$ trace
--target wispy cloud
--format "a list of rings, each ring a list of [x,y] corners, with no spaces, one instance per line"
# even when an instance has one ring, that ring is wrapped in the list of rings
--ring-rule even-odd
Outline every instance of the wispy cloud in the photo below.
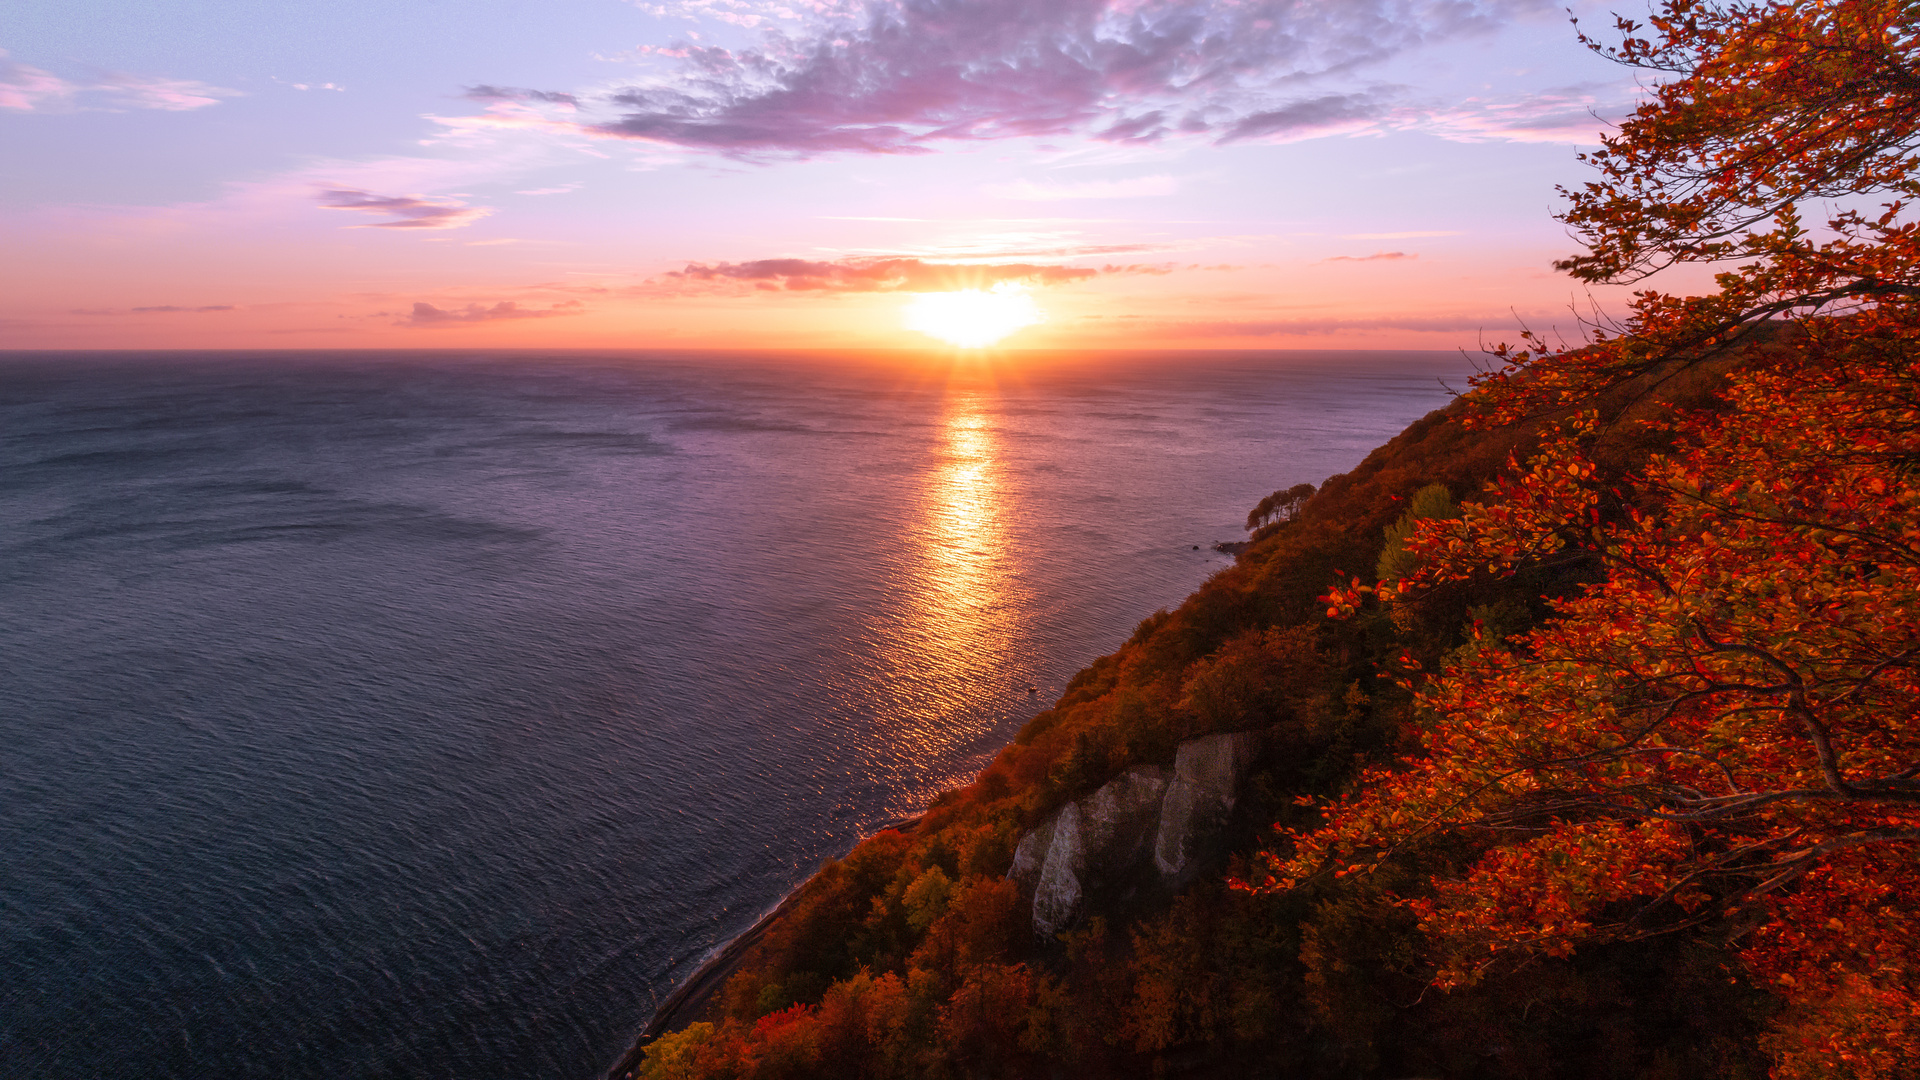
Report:
[[[1363,92],[1330,94],[1289,102],[1279,107],[1251,113],[1233,122],[1219,137],[1220,142],[1260,139],[1284,141],[1362,129],[1387,117],[1393,91],[1377,86]]]
[[[110,106],[171,111],[188,111],[216,104],[223,98],[241,96],[241,92],[190,80],[112,73],[88,88],[99,94]]]
[[[0,108],[21,111],[50,111],[71,106],[71,99],[81,88],[46,71],[7,59],[5,52],[0,52]]]
[[[689,284],[744,283],[761,290],[808,292],[932,292],[987,288],[1004,283],[1049,286],[1090,279],[1102,272],[1096,269],[1040,264],[957,264],[933,263],[914,258],[872,258],[823,261],[796,259],[764,259],[740,263],[690,264],[683,270],[666,274],[669,280]]]
[[[126,312],[114,309],[81,308],[71,309],[68,313],[73,315],[102,316],[120,315],[126,313],[142,314],[153,313],[205,313],[226,312],[236,310],[235,305],[178,306],[174,305],[135,306]]]
[[[1462,235],[1458,230],[1426,230],[1419,231],[1379,232],[1344,234],[1342,239],[1373,240],[1392,240],[1447,237]]]
[[[1290,137],[1355,127],[1387,116],[1391,87],[1332,93],[1302,92],[1301,79],[1345,72],[1428,43],[1492,30],[1520,12],[1540,9],[1538,0],[1025,0],[880,0],[851,15],[840,5],[796,31],[769,30],[764,47],[735,50],[689,42],[676,49],[682,68],[674,75],[617,90],[604,99],[624,115],[583,129],[607,136],[652,141],[737,156],[925,153],[938,142],[1079,134],[1110,142],[1150,142],[1178,134],[1229,140]],[[735,22],[763,17],[757,6],[708,5],[703,13]],[[534,92],[502,91],[523,102]]]
[[[478,85],[466,88],[463,96],[472,100],[491,102],[509,102],[553,104],[575,107],[579,105],[579,97],[570,93],[520,88]]]
[[[501,301],[489,307],[476,303],[470,303],[461,308],[444,309],[428,302],[414,302],[410,315],[394,325],[417,328],[445,328],[491,322],[549,318],[579,314],[584,310],[580,301],[563,301],[545,309],[520,308],[515,302]]]
[[[1320,261],[1323,262],[1362,262],[1415,260],[1418,255],[1397,251],[1390,252],[1379,252],[1365,256],[1334,256]]]
[[[346,88],[342,85],[332,82],[325,82],[316,84],[283,80],[276,77],[270,77],[274,82],[296,90],[303,91],[320,90],[338,92],[345,92]]]
[[[1157,243],[1093,244],[1036,241],[1031,243],[1010,242],[1005,238],[990,237],[976,242],[950,242],[928,246],[928,250],[915,253],[915,258],[922,255],[949,262],[985,262],[1016,259],[1063,259],[1169,251],[1176,245]]]
[[[1504,328],[1514,320],[1454,315],[1378,315],[1353,314],[1264,320],[1139,321],[1128,332],[1149,331],[1155,336],[1174,338],[1211,338],[1315,336],[1346,332],[1390,330],[1433,332],[1472,332],[1487,327]]]
[[[1549,89],[1512,100],[1470,99],[1452,107],[1434,112],[1425,122],[1430,129],[1449,138],[1466,141],[1499,141],[1598,144],[1599,136],[1632,111],[1638,89],[1633,83],[1594,83]]]
[[[862,0],[801,0],[795,3],[784,0],[649,0],[632,0],[636,7],[658,18],[675,18],[698,22],[709,19],[748,29],[781,22],[798,22],[810,16],[854,15],[862,8]]]
[[[85,82],[70,81],[45,70],[8,59],[5,51],[0,51],[0,109],[24,112],[112,111],[135,109],[186,111],[217,104],[223,98],[242,96],[242,92],[191,80],[111,72]]]
[[[413,195],[385,196],[354,188],[322,186],[315,196],[322,208],[348,210],[389,216],[394,220],[366,223],[350,227],[359,228],[422,229],[449,229],[463,227],[491,213],[493,208],[467,206],[454,200]]]
[[[1051,201],[1155,197],[1172,195],[1178,191],[1179,183],[1173,176],[1156,175],[1128,179],[1066,183],[1036,183],[1026,180],[1003,184],[989,185],[983,189],[985,194],[1002,198],[1031,201]]]

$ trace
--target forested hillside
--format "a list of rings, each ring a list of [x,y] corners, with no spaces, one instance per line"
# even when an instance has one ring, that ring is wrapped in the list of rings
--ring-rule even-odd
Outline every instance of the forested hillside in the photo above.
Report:
[[[1920,585],[1920,394],[1912,364],[1920,328],[1920,240],[1903,203],[1867,204],[1914,195],[1920,100],[1916,5],[1886,2],[1743,6],[1673,1],[1645,28],[1623,20],[1613,56],[1659,80],[1648,100],[1593,159],[1598,178],[1573,192],[1565,219],[1587,246],[1562,268],[1587,281],[1630,281],[1674,262],[1726,262],[1712,296],[1639,293],[1628,321],[1574,349],[1509,348],[1471,392],[1310,494],[1291,489],[1252,508],[1253,542],[1231,568],[1086,669],[969,787],[943,796],[911,830],[878,834],[810,881],[712,1003],[708,1018],[651,1043],[636,1073],[649,1077],[1133,1076],[1892,1077],[1920,1074],[1920,866],[1920,633],[1912,614]],[[1032,898],[1009,871],[1022,836],[1131,768],[1171,763],[1182,743],[1217,732],[1259,732],[1262,753],[1235,801],[1223,858],[1177,895],[1113,889],[1058,933],[1035,935]],[[1801,219],[1816,202],[1830,209],[1820,228]]]

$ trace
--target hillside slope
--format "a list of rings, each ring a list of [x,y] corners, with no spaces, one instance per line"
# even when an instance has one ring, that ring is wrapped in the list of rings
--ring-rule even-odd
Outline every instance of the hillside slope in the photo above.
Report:
[[[638,1069],[649,1077],[921,1076],[1658,1077],[1902,1080],[1920,1071],[1920,522],[1920,7],[1911,0],[1809,0],[1775,5],[1663,0],[1643,23],[1617,18],[1618,45],[1581,40],[1645,78],[1645,97],[1593,153],[1560,218],[1586,250],[1556,265],[1582,282],[1637,286],[1621,316],[1569,351],[1530,337],[1453,409],[1428,417],[1305,501],[1281,492],[1253,509],[1265,525],[1237,564],[1086,669],[969,787],[941,799],[911,831],[881,833],[811,880],[747,955],[704,1020],[650,1044]],[[1716,269],[1709,294],[1672,296],[1642,282],[1683,263]],[[1184,826],[1207,801],[1232,813],[1212,846]],[[1215,858],[1194,877],[1164,872],[1191,850]],[[1135,860],[1150,838],[1158,879]]]
[[[650,1077],[1192,1075],[1761,1076],[1765,1068],[1749,1048],[1772,1003],[1728,973],[1708,944],[1670,940],[1549,963],[1454,994],[1428,993],[1410,916],[1381,890],[1441,868],[1430,861],[1359,881],[1261,897],[1227,888],[1228,872],[1272,839],[1270,824],[1311,825],[1309,801],[1339,795],[1363,767],[1405,751],[1413,718],[1409,695],[1388,678],[1409,651],[1431,664],[1470,635],[1473,622],[1513,634],[1541,616],[1542,599],[1591,576],[1579,560],[1536,567],[1513,579],[1462,584],[1390,616],[1331,622],[1319,597],[1344,573],[1369,576],[1417,494],[1430,510],[1470,497],[1539,438],[1540,421],[1479,430],[1461,424],[1464,402],[1422,418],[1347,474],[1329,478],[1293,519],[1264,526],[1240,558],[1173,611],[1152,615],[1117,653],[1097,659],[966,788],[943,795],[913,828],[874,836],[809,880],[758,937],[701,1021],[654,1041],[624,1074]],[[1134,769],[1171,777],[1177,750],[1211,734],[1256,733],[1260,752],[1232,799],[1233,813],[1189,885],[1156,889],[1119,867],[1055,933],[1036,933],[1033,874],[1009,876],[1021,838]],[[1644,393],[1651,380],[1616,390],[1598,456],[1625,471],[1660,444],[1641,419],[1708,402],[1714,376],[1697,370]]]

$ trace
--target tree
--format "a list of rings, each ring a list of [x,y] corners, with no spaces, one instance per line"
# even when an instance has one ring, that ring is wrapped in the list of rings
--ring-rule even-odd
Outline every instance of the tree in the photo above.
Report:
[[[1423,521],[1404,542],[1416,569],[1400,581],[1350,582],[1328,593],[1329,615],[1348,616],[1368,597],[1403,605],[1440,585],[1495,577],[1577,554],[1598,567],[1600,579],[1553,603],[1549,621],[1506,642],[1478,635],[1430,677],[1407,676],[1422,708],[1420,756],[1370,773],[1355,796],[1327,808],[1325,827],[1299,832],[1248,887],[1265,891],[1358,872],[1425,847],[1457,861],[1400,900],[1419,917],[1440,987],[1469,984],[1491,969],[1596,944],[1717,926],[1753,975],[1786,1001],[1772,1047],[1779,1077],[1920,1073],[1920,913],[1910,901],[1920,883],[1920,543],[1920,235],[1901,201],[1920,185],[1920,5],[1877,0],[1755,5],[1669,0],[1651,22],[1654,38],[1626,19],[1614,58],[1670,77],[1594,158],[1601,178],[1573,194],[1565,219],[1588,243],[1561,267],[1586,280],[1634,280],[1671,262],[1746,260],[1704,298],[1640,292],[1623,332],[1564,353],[1529,345],[1475,387],[1483,424],[1559,412],[1559,434],[1456,520]],[[1622,476],[1592,455],[1604,418],[1587,407],[1632,379],[1643,387],[1705,365],[1724,380],[1720,408],[1669,416],[1673,450]],[[1805,202],[1879,192],[1896,196],[1875,215],[1840,207],[1817,237],[1801,225]]]
[[[1309,483],[1302,483],[1264,497],[1248,515],[1246,529],[1251,532],[1267,524],[1293,520],[1309,498],[1315,493],[1315,486]]]
[[[1407,542],[1422,521],[1436,519],[1451,519],[1457,514],[1450,490],[1443,484],[1433,484],[1422,488],[1409,499],[1407,509],[1399,520],[1386,528],[1384,535],[1386,542],[1376,563],[1376,579],[1382,581],[1402,579],[1419,564],[1407,547]]]
[[[1584,281],[1637,280],[1670,263],[1775,255],[1785,244],[1811,253],[1820,249],[1780,221],[1808,201],[1879,191],[1916,195],[1913,153],[1920,144],[1920,71],[1914,66],[1915,5],[1908,0],[1827,0],[1821,3],[1717,4],[1696,0],[1669,0],[1647,26],[1616,17],[1623,44],[1610,48],[1583,34],[1580,40],[1603,56],[1644,71],[1677,76],[1654,87],[1651,98],[1589,159],[1601,176],[1568,195],[1573,206],[1562,218],[1587,242],[1587,251],[1556,265]],[[1863,272],[1861,285],[1880,285]],[[1657,39],[1637,36],[1651,27]]]
[[[1599,177],[1569,192],[1564,220],[1587,250],[1555,265],[1581,281],[1632,283],[1673,264],[1746,262],[1716,277],[1716,294],[1682,298],[1649,290],[1635,295],[1626,334],[1603,347],[1556,355],[1553,363],[1529,363],[1545,350],[1531,337],[1510,366],[1487,377],[1487,388],[1507,411],[1587,400],[1633,376],[1685,367],[1726,353],[1790,318],[1855,311],[1920,297],[1920,237],[1905,202],[1920,193],[1920,42],[1920,5],[1910,0],[1820,0],[1810,3],[1733,4],[1668,0],[1646,26],[1619,18],[1620,47],[1580,38],[1602,56],[1656,75],[1669,75],[1588,161]],[[1848,200],[1831,208],[1823,230],[1810,229],[1804,217],[1810,202]],[[1862,197],[1893,195],[1873,212]]]

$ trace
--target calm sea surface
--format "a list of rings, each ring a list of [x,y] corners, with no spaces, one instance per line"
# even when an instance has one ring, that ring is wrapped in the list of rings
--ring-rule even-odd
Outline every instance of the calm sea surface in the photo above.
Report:
[[[12,1078],[588,1078],[611,1062],[675,980],[829,857],[976,770],[1082,666],[1228,563],[1210,544],[1239,537],[1247,508],[1272,490],[1343,471],[1461,384],[1466,361],[1447,353],[1194,354],[916,367],[880,358],[574,353],[0,356],[0,1074]]]

